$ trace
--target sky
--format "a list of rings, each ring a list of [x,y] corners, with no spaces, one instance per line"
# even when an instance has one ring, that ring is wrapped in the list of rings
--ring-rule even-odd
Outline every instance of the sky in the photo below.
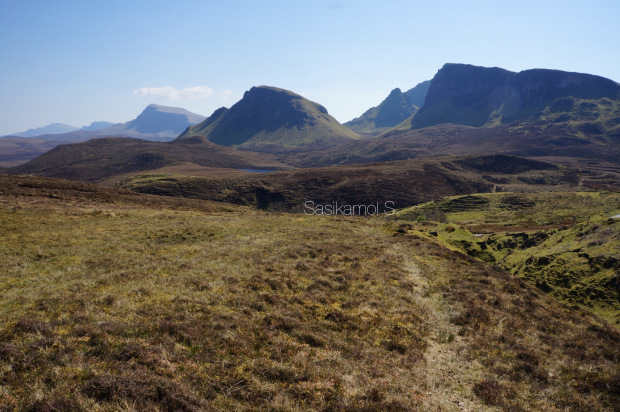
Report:
[[[293,0],[168,1],[0,0],[0,136],[54,123],[64,123],[80,127],[95,121],[124,122],[134,119],[150,103],[184,108],[207,117],[220,106],[232,107],[252,86],[267,85],[288,89],[323,105],[339,122],[349,121],[383,100],[397,86],[404,91],[432,78],[445,63],[464,63],[519,71],[538,67],[595,74],[620,82],[620,0],[601,0],[437,1]]]

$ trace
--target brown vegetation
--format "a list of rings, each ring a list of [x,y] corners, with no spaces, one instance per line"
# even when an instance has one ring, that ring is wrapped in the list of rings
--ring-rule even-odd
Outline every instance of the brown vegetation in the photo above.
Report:
[[[143,205],[120,192],[115,203],[76,203],[77,191],[49,198],[51,181],[40,180],[42,196],[22,185],[0,195],[0,272],[0,312],[4,321],[0,329],[0,408],[11,410],[425,410],[614,410],[619,403],[620,335],[603,322],[579,310],[566,307],[504,271],[443,247],[431,236],[410,234],[411,225],[400,227],[381,218],[335,218],[258,212],[244,209],[235,214],[211,209],[212,204],[178,210],[164,198],[146,196]]]

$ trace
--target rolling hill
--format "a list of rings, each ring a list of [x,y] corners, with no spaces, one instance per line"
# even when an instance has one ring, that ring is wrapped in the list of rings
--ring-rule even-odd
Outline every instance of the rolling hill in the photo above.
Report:
[[[96,139],[83,142],[58,146],[42,155],[24,164],[8,169],[11,174],[33,174],[50,177],[56,177],[81,181],[99,181],[118,174],[158,168],[180,162],[190,162],[209,167],[264,169],[280,169],[289,167],[276,160],[272,155],[239,150],[214,144],[203,138],[197,137],[170,142],[155,142],[132,138],[113,137]]]
[[[290,91],[273,87],[261,86],[252,88],[244,94],[244,98],[228,109],[219,109],[202,123],[187,129],[178,139],[181,140],[187,137],[202,136],[219,145],[232,146],[248,150],[269,152],[306,151],[332,146],[359,138],[359,135],[343,126],[330,115],[324,107]]]

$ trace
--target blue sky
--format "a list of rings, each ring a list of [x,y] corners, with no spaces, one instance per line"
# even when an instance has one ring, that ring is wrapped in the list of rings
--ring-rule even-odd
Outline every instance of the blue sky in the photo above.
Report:
[[[231,107],[251,86],[268,85],[289,89],[325,106],[341,123],[352,119],[378,103],[396,86],[404,90],[432,77],[445,62],[501,67],[515,71],[541,67],[597,74],[620,82],[620,4],[617,0],[457,1],[378,1],[348,0],[176,1],[0,0],[0,135],[57,122],[81,126],[96,121],[124,122],[133,119],[150,103],[181,107],[206,116],[221,106]]]

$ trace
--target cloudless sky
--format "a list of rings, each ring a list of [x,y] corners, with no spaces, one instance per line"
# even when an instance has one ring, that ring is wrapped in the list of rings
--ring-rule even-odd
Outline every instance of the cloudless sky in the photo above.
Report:
[[[0,0],[0,136],[56,122],[80,127],[95,121],[125,122],[136,117],[149,103],[180,107],[207,116],[220,106],[232,106],[251,86],[268,85],[289,89],[321,104],[340,122],[351,120],[382,101],[393,88],[400,87],[404,91],[431,77],[447,62],[501,67],[515,72],[538,67],[597,74],[620,82],[620,1],[616,0],[422,1],[307,0],[217,1],[177,1]]]

